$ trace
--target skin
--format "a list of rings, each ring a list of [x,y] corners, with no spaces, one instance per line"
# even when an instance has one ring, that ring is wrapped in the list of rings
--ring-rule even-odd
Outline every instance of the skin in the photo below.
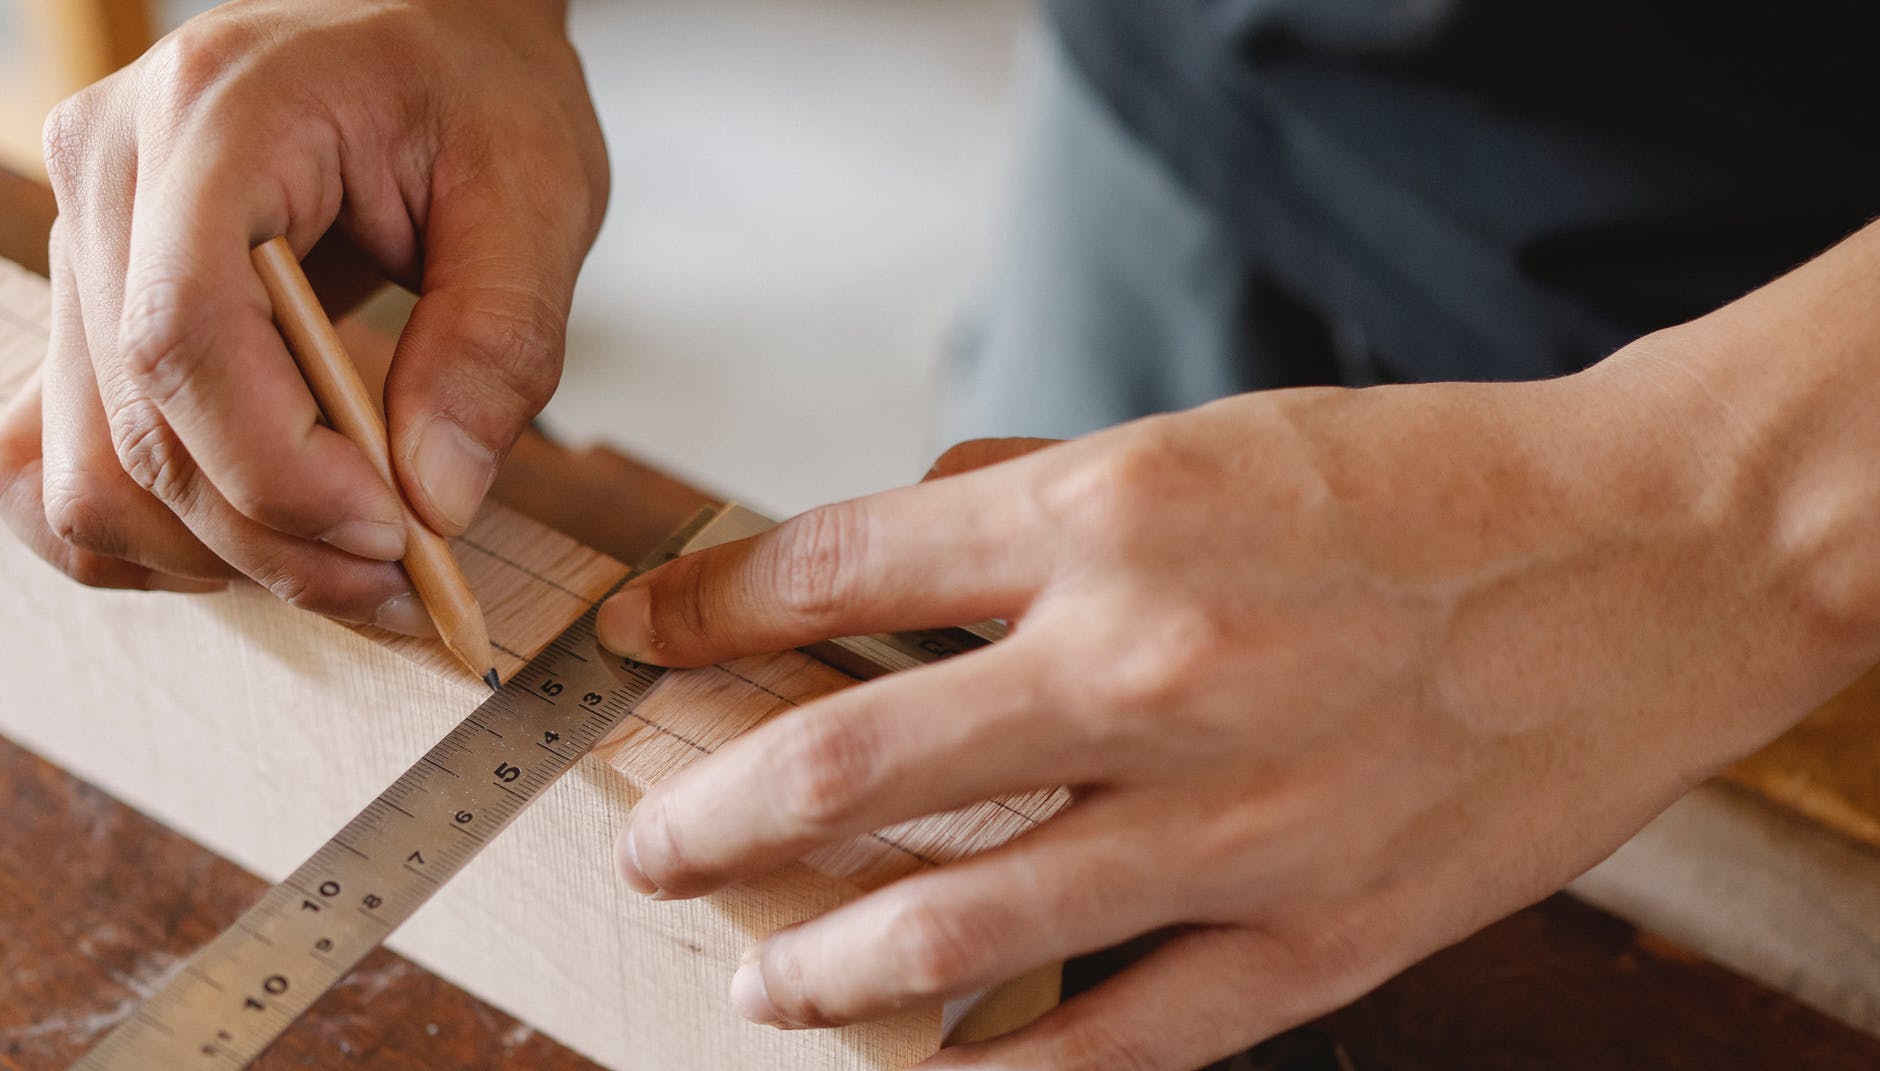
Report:
[[[1352,1000],[1414,961],[1551,892],[1596,862],[1695,783],[1772,738],[1880,656],[1880,573],[1869,535],[1880,520],[1880,482],[1871,477],[1880,336],[1864,313],[1880,289],[1880,228],[1872,228],[1789,277],[1703,320],[1644,339],[1584,374],[1544,383],[1286,391],[1243,396],[1064,443],[978,442],[955,449],[925,484],[815,510],[757,538],[692,555],[647,575],[602,607],[602,642],[641,661],[686,666],[836,636],[1005,616],[1017,625],[996,647],[845,691],[761,727],[647,794],[619,845],[622,876],[649,896],[691,898],[780,865],[823,843],[1006,792],[1068,784],[1075,803],[1040,829],[996,851],[908,878],[759,943],[731,984],[732,1001],[748,1018],[786,1028],[847,1024],[974,991],[1041,964],[1155,932],[1162,943],[1128,971],[1006,1038],[941,1053],[923,1068],[1194,1068]]]
[[[1289,391],[1243,396],[1067,442],[979,441],[952,450],[923,484],[812,511],[765,535],[682,559],[639,580],[602,608],[602,641],[642,661],[689,666],[837,635],[1007,617],[1012,638],[986,650],[847,690],[763,726],[647,794],[620,840],[622,877],[647,895],[691,898],[784,864],[818,844],[999,793],[1068,784],[1073,806],[1009,846],[903,880],[759,943],[730,985],[739,1012],[783,1028],[852,1023],[976,990],[1039,964],[1153,933],[1154,950],[1121,975],[1008,1037],[940,1053],[927,1068],[1188,1070],[1352,999],[1413,961],[1552,891],[1602,857],[1690,786],[1775,735],[1880,657],[1880,489],[1870,459],[1880,453],[1880,228],[1870,228],[1784,278],[1701,320],[1642,339],[1583,374],[1543,383]],[[0,506],[25,540],[83,581],[134,588],[221,584],[230,564],[311,608],[369,617],[398,592],[387,566],[334,547],[337,524],[379,516],[389,491],[315,425],[258,307],[246,244],[284,228],[302,249],[319,240],[423,289],[387,392],[402,489],[442,528],[460,511],[428,499],[415,447],[434,414],[448,414],[497,456],[552,382],[572,273],[599,217],[605,170],[556,5],[295,5],[237,4],[65,109],[48,130],[66,216],[55,241],[57,335],[38,397],[0,417]]]
[[[275,328],[248,249],[276,234],[287,234],[333,312],[347,308],[389,278],[421,294],[391,367],[384,398],[399,488],[432,527],[451,535],[467,526],[502,457],[557,384],[574,277],[601,221],[609,179],[605,151],[558,0],[380,0],[339,4],[252,0],[224,5],[165,38],[135,64],[63,103],[45,125],[46,160],[61,210],[51,244],[54,337],[39,384],[0,423],[0,510],[19,537],[77,580],[100,586],[207,590],[245,575],[298,607],[421,633],[429,628],[399,567],[404,541],[397,497],[350,442],[325,427]]]

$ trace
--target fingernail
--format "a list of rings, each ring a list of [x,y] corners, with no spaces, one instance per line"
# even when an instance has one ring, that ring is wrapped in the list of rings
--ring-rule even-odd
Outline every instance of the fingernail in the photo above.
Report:
[[[730,997],[734,1010],[749,1021],[779,1028],[789,1025],[777,1010],[768,995],[761,965],[749,957],[735,972],[730,987]]]
[[[650,661],[656,643],[651,624],[650,591],[643,586],[628,586],[602,604],[597,619],[597,632],[601,643],[614,653],[639,661]]]
[[[647,878],[640,866],[632,827],[630,826],[622,837],[617,862],[622,879],[634,891],[642,895],[658,899],[662,898],[660,888]]]
[[[396,561],[404,557],[406,537],[404,525],[372,521],[349,521],[338,525],[320,537],[320,540],[342,551],[365,558],[382,561]]]
[[[375,615],[374,623],[377,627],[401,634],[423,638],[433,638],[438,635],[435,626],[421,599],[414,593],[408,592],[390,598],[380,605]]]
[[[416,476],[423,492],[437,512],[457,531],[468,528],[494,477],[496,460],[493,452],[471,438],[461,426],[448,417],[436,416],[426,425],[412,459]]]

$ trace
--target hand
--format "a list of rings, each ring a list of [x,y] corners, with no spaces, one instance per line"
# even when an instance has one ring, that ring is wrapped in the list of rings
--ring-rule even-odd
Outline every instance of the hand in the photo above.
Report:
[[[429,625],[396,564],[404,549],[399,498],[351,443],[325,426],[275,328],[248,253],[254,244],[285,232],[335,312],[389,278],[421,293],[388,375],[385,398],[395,469],[405,496],[431,526],[452,534],[468,525],[503,455],[556,385],[573,280],[604,212],[608,167],[577,59],[564,36],[562,0],[350,0],[342,3],[246,0],[221,6],[168,36],[135,64],[62,104],[46,124],[45,155],[62,211],[52,239],[53,335],[38,397],[22,399],[0,423],[0,507],[13,530],[55,565],[90,585],[202,590],[244,573],[294,604],[340,617],[423,633]]]
[[[680,559],[640,579],[602,608],[601,640],[637,660],[685,666],[842,635],[1007,617],[1016,630],[993,648],[849,689],[763,726],[648,793],[621,839],[621,870],[639,891],[689,898],[786,863],[817,845],[1003,793],[1068,784],[1075,802],[1036,831],[995,851],[907,878],[763,941],[731,987],[740,1012],[780,1027],[844,1025],[980,989],[1037,966],[1161,930],[1166,940],[1126,972],[1002,1040],[945,1051],[923,1067],[1189,1070],[1351,1000],[1419,958],[1549,893],[1601,858],[1696,781],[1770,737],[1872,661],[1873,630],[1853,631],[1813,594],[1826,590],[1758,520],[1749,482],[1690,437],[1730,425],[1644,346],[1584,375],[1551,383],[1293,391],[1245,396],[1035,451],[974,443],[940,465],[942,474],[1019,451],[1024,457],[805,514],[764,535]]]

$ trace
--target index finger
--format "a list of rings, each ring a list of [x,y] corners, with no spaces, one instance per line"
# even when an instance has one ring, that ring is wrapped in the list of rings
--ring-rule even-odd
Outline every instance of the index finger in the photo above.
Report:
[[[780,650],[836,636],[945,626],[1023,613],[1052,565],[1042,539],[1029,470],[1003,465],[999,470],[974,473],[813,509],[761,535],[687,555],[635,580],[601,607],[598,633],[606,647],[637,660],[662,665],[701,665],[748,654]]]
[[[320,413],[273,323],[272,307],[249,259],[254,220],[287,215],[286,206],[254,203],[253,181],[224,170],[210,173],[200,188],[184,189],[177,169],[153,169],[140,176],[133,216],[121,319],[115,346],[95,348],[100,382],[121,460],[135,479],[177,509],[180,490],[166,469],[160,424],[167,426],[219,493],[241,514],[285,535],[322,540],[353,553],[390,561],[403,550],[403,515],[396,495],[356,445],[320,423]]]

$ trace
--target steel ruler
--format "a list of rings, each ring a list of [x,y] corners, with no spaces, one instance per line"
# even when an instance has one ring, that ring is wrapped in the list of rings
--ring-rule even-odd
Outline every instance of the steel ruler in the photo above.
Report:
[[[305,862],[206,947],[73,1067],[73,1071],[189,1071],[244,1068],[393,932],[636,708],[666,670],[609,654],[596,640],[596,606],[592,608],[451,731]],[[863,677],[979,647],[998,634],[983,628],[848,639],[809,649]],[[770,522],[736,506],[694,517],[633,571],[645,571],[699,545],[727,541],[768,527]]]

